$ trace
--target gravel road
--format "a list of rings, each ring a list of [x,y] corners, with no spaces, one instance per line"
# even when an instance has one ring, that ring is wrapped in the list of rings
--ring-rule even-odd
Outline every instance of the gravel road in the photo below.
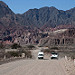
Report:
[[[60,64],[60,60],[19,60],[17,61],[11,62],[6,64],[0,65],[0,75],[66,75],[64,68],[63,69],[61,62]]]
[[[45,56],[44,60],[39,60],[37,59],[37,55],[40,50],[41,49],[37,49],[37,50],[32,51],[33,59],[25,59],[24,61],[24,59],[16,61],[15,61],[1,65],[0,66],[0,75],[67,75],[65,70],[61,62],[62,62],[64,61],[60,59],[58,60],[52,60],[51,61],[50,56],[46,55],[48,56]]]

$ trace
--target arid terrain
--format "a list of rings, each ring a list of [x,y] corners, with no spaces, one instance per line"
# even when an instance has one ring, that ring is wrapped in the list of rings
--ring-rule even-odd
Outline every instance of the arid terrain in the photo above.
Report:
[[[52,60],[50,59],[50,55],[46,55],[44,56],[44,60],[38,60],[37,57],[39,55],[37,55],[40,49],[38,50],[39,49],[35,50],[32,51],[33,59],[24,59],[16,61],[15,61],[8,63],[0,65],[0,75],[74,75],[75,73],[75,69],[73,61],[69,60],[67,60],[63,57],[64,58],[59,58],[58,60],[54,59]]]
[[[74,16],[75,12],[75,8],[73,8],[68,11],[63,11],[56,9],[58,8],[52,7],[45,7],[38,9],[30,9],[26,12],[23,14],[15,14],[10,8],[7,4],[2,1],[0,1],[0,45],[1,43],[4,44],[10,44],[8,45],[15,43],[17,43],[21,45],[28,44],[33,44],[48,45],[46,46],[51,45],[66,44],[75,44],[74,37],[75,39],[75,25],[74,18],[75,20]],[[70,42],[68,43],[68,40],[70,40]],[[44,41],[45,39],[45,43]]]
[[[37,9],[38,8],[32,9],[30,9],[22,14],[17,14],[13,12],[7,4],[2,1],[0,1],[0,75],[75,75],[75,65],[74,61],[75,57],[75,7],[71,9],[65,11],[63,10],[58,10],[57,8],[53,7],[44,7]],[[57,61],[56,59],[51,60],[50,56],[50,52],[53,51],[59,52],[58,53],[59,57]],[[41,50],[43,50],[44,54],[44,59],[40,60],[38,58],[38,52]]]

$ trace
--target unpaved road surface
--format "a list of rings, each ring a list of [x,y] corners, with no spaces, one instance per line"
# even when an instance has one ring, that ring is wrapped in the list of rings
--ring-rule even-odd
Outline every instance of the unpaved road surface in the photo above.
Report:
[[[16,61],[15,61],[1,65],[0,66],[0,75],[67,75],[65,70],[61,62],[63,62],[61,59],[57,60],[52,60],[51,61],[50,56],[46,55],[45,56],[43,60],[38,60],[37,55],[38,57],[38,52],[42,49],[38,49],[36,50],[32,50],[33,59],[25,59],[24,61],[24,59]]]
[[[29,60],[30,59],[26,60],[22,60],[11,62],[6,64],[0,65],[0,75],[66,75],[64,68],[63,69],[61,62],[60,64],[60,60],[49,60],[51,59],[47,60],[36,60],[38,59],[32,60],[33,59]]]

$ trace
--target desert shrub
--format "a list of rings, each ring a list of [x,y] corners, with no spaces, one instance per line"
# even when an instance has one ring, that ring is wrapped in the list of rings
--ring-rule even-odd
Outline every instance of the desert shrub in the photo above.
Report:
[[[53,47],[49,49],[58,50],[60,49],[57,47]]]
[[[68,57],[72,57],[70,58],[75,59],[75,51],[61,51],[63,52],[59,52],[60,57],[64,57],[66,55]]]
[[[1,42],[0,47],[1,50],[2,48],[3,50],[4,46]]]
[[[52,51],[50,49],[46,49],[42,51],[45,53],[50,53]]]
[[[7,52],[6,56],[9,57],[19,57],[19,52],[13,52],[15,51],[11,52]]]
[[[15,43],[12,45],[11,44],[11,48],[14,49],[21,48],[21,46],[19,44]]]
[[[72,57],[70,58],[75,59],[75,51],[71,52],[69,52],[68,55],[68,57]]]
[[[0,59],[4,58],[4,53],[0,53]]]
[[[26,46],[30,49],[35,48],[35,46],[31,45]]]
[[[11,56],[12,55],[8,52],[4,55],[6,55],[6,58],[10,58]]]
[[[33,58],[32,57],[31,51],[26,50],[22,52],[25,53],[25,57],[29,58]]]
[[[37,46],[40,47],[44,47],[42,46]]]
[[[71,58],[74,59],[75,59],[75,55],[72,55]]]
[[[8,58],[13,57],[21,57],[23,52],[24,54],[25,52],[25,57],[28,58],[32,58],[32,55],[30,50],[26,50],[23,48],[19,48],[19,51],[14,51],[10,52],[12,51],[6,53],[6,57]]]
[[[19,54],[25,53],[25,57],[30,58],[32,58],[32,54],[30,50],[28,50],[24,47],[20,48],[19,49]]]

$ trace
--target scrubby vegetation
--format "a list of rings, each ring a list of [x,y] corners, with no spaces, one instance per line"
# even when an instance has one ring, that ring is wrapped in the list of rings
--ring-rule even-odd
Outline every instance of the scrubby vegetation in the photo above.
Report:
[[[52,47],[49,49],[54,50],[59,50],[59,48],[57,47]]]
[[[25,57],[28,58],[32,58],[32,54],[31,51],[24,47],[23,47],[19,49],[19,53],[25,53]],[[26,51],[26,49],[27,49],[27,50]]]
[[[24,51],[26,57],[28,58],[32,58],[32,56],[31,51]]]
[[[14,52],[15,51],[11,52],[7,52],[6,55],[7,58],[12,57],[19,57],[21,55],[18,51]]]
[[[2,48],[3,50],[4,46],[1,42],[0,47],[1,50]]]
[[[14,49],[21,48],[21,46],[19,44],[15,43],[12,45],[11,44],[11,48]]]
[[[30,49],[36,48],[34,47],[36,46],[31,45],[26,46]]]
[[[0,60],[4,58],[4,52],[1,52],[0,55]]]
[[[22,53],[25,53],[25,57],[23,58],[32,58],[32,56],[31,51],[27,50],[23,50],[19,51],[14,51],[16,52],[12,51],[11,53],[11,51],[6,53],[6,58],[17,57],[22,57]]]
[[[32,58],[32,54],[30,50],[27,49],[27,47],[26,48],[19,45],[15,43],[15,44],[12,45],[8,48],[7,48],[3,45],[1,43],[0,48],[0,60],[5,60],[10,59],[8,60],[13,59],[17,58],[15,59],[20,58]],[[28,45],[29,49],[35,48],[34,47],[34,46],[30,45],[29,47]],[[24,55],[23,56],[23,54],[24,54]]]
[[[46,53],[50,53],[54,51],[58,51],[60,49],[57,47],[51,47],[51,48],[43,50],[45,54]]]
[[[46,49],[42,51],[45,53],[50,53],[52,51],[50,49]]]
[[[60,57],[64,57],[66,54],[67,57],[71,57],[71,59],[75,59],[75,51],[61,51],[63,52],[59,52]]]

